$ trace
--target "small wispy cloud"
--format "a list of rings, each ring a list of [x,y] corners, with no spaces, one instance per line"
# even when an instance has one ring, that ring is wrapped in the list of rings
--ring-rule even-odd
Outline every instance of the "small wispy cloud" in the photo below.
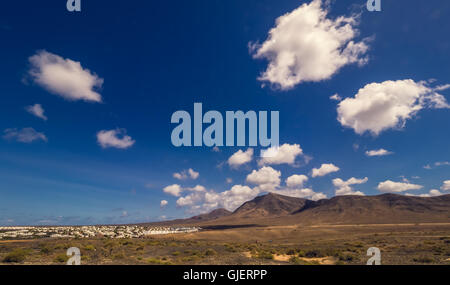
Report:
[[[25,109],[28,112],[33,115],[46,121],[48,118],[45,116],[43,106],[42,108],[41,104],[33,104],[35,105],[26,106]]]
[[[365,152],[366,155],[370,157],[379,156],[385,156],[393,154],[393,152],[383,149],[380,149],[376,150],[370,150]]]
[[[4,130],[4,134],[3,138],[9,140],[15,140],[19,142],[26,143],[32,143],[32,142],[41,140],[42,141],[47,142],[48,140],[44,133],[38,132],[35,129],[31,128],[24,128],[20,129],[14,128],[9,128]]]

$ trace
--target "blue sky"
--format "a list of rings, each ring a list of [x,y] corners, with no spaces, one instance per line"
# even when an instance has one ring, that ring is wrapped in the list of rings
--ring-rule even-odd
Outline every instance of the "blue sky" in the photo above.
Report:
[[[367,12],[364,1],[332,1],[330,5],[298,0],[262,1],[241,1],[82,1],[81,13],[66,12],[64,1],[33,1],[24,6],[12,1],[5,2],[0,12],[1,61],[0,70],[2,103],[0,111],[0,225],[128,223],[183,217],[218,207],[233,208],[241,202],[268,191],[308,198],[332,197],[338,194],[357,194],[374,195],[386,192],[431,196],[450,193],[449,109],[450,39],[449,2],[444,0],[420,1],[382,1],[382,12]],[[265,163],[260,161],[258,146],[248,162],[231,165],[229,158],[239,150],[248,151],[248,147],[222,147],[217,151],[204,147],[173,147],[170,138],[174,125],[170,123],[171,114],[179,109],[193,113],[194,102],[202,102],[204,110],[233,111],[263,110],[280,112],[280,144],[286,144],[288,159]],[[74,75],[86,75],[59,79],[60,69],[43,71],[49,64],[47,54],[52,64],[75,67]],[[341,15],[354,22],[336,40],[329,29],[340,28],[335,19]],[[302,22],[309,13],[326,13],[312,32]],[[281,73],[285,68],[296,71],[294,83]],[[383,108],[374,109],[380,93],[387,99]],[[282,61],[280,55],[292,54],[296,61],[291,64]],[[272,74],[261,80],[270,63],[276,63]],[[269,43],[268,36],[272,28],[279,44]],[[369,156],[367,151],[387,150],[385,155]],[[276,19],[285,14],[286,26],[277,25]],[[109,132],[102,144],[98,136],[99,131]],[[320,44],[303,45],[307,36]],[[359,49],[351,48],[350,41],[360,44]],[[345,60],[336,67],[322,67]],[[183,179],[174,178],[174,173],[180,173]],[[341,100],[329,99],[337,93]],[[388,120],[400,120],[393,126]],[[199,175],[189,175],[189,168]]]

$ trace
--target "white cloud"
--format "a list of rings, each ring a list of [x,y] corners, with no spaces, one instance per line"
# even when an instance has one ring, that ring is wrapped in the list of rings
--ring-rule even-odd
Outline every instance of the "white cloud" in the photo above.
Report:
[[[309,199],[315,201],[322,199],[325,199],[327,196],[323,193],[317,193],[313,191],[313,190],[309,188],[297,189],[291,189],[288,188],[284,189],[276,190],[270,191],[270,192],[286,196],[293,197]]]
[[[305,175],[292,175],[286,179],[286,183],[287,187],[293,188],[294,187],[303,187],[304,183],[307,181],[308,181],[308,177]]]
[[[444,162],[435,162],[435,166],[439,167],[440,166],[449,166],[450,164],[450,162],[446,161],[442,161]]]
[[[322,164],[320,168],[313,168],[312,171],[312,177],[324,176],[331,173],[336,172],[340,170],[340,168],[331,163],[329,164]]]
[[[399,129],[404,127],[407,120],[412,118],[421,110],[425,108],[450,108],[445,98],[441,95],[435,92],[436,89],[429,87],[426,82],[415,82],[410,79],[405,80],[389,81],[368,84],[358,91],[354,98],[347,98],[339,103],[337,111],[338,113],[338,120],[342,126],[352,128],[356,133],[361,135],[366,132],[376,135],[387,129],[395,128]]]
[[[393,152],[383,149],[379,149],[377,150],[370,150],[365,152],[367,156],[371,157],[376,156],[384,156],[388,155],[393,154]]]
[[[266,166],[258,170],[254,170],[247,176],[246,181],[249,183],[253,184],[258,185],[259,189],[266,191],[269,191],[277,188],[280,184],[280,180],[281,172],[276,170],[271,167]]]
[[[198,178],[199,176],[199,172],[194,171],[192,168],[187,169],[189,170],[184,170],[178,173],[174,173],[173,176],[175,178],[180,180],[184,180],[190,178],[194,180]]]
[[[442,187],[441,185],[441,190],[446,191],[450,191],[450,180],[446,180],[445,182],[444,180]]]
[[[29,72],[35,83],[36,83],[48,91],[69,100],[80,100],[98,102],[102,101],[101,95],[94,90],[102,87],[103,79],[92,73],[88,69],[84,69],[79,62],[74,61],[70,59],[65,59],[60,56],[44,51],[40,51],[29,58],[29,60],[32,66]]]
[[[195,187],[189,187],[185,189],[191,191],[196,192],[206,192],[206,188],[204,186],[200,185],[196,185]]]
[[[258,189],[253,189],[247,186],[238,185],[234,185],[230,190],[220,193],[219,205],[223,205],[226,209],[233,210],[240,206],[247,201],[254,199],[259,193]],[[207,198],[207,202],[211,203],[215,200],[213,196]]]
[[[341,96],[337,93],[329,97],[331,100],[340,101],[342,100]]]
[[[161,200],[160,205],[161,208],[163,208],[168,205],[168,201],[166,200]]]
[[[172,184],[174,185],[165,186],[167,187],[163,188],[164,193],[170,194],[170,195],[174,196],[179,197],[182,191],[182,190],[181,186],[177,184]]]
[[[439,162],[435,162],[433,165],[434,167],[447,166],[449,166],[450,164],[450,162],[446,161],[441,161]],[[426,165],[422,167],[425,169],[430,170],[433,168],[432,165],[429,164]]]
[[[259,190],[255,187],[253,189],[247,186],[239,185],[234,185],[231,189],[223,192],[218,193],[214,191],[202,192],[194,192],[188,195],[181,197],[177,200],[177,206],[182,207],[187,207],[189,213],[198,213],[207,212],[212,210],[216,208],[222,207],[232,211],[239,207],[244,203],[255,198],[259,194]]]
[[[241,165],[245,164],[249,162],[253,159],[253,155],[254,151],[252,148],[248,148],[247,151],[243,152],[244,151],[240,150],[235,153],[228,159],[228,163],[230,167],[237,167]]]
[[[233,182],[233,179],[231,178],[226,178],[226,182],[230,184],[231,183]]]
[[[48,119],[44,114],[44,110],[41,105],[42,104],[33,104],[35,105],[26,106],[25,109],[28,112],[33,115],[46,121]]]
[[[135,142],[130,136],[126,135],[126,130],[124,129],[116,129],[114,130],[102,130],[97,133],[97,140],[100,146],[103,148],[113,147],[114,148],[125,149],[131,147]]]
[[[303,154],[303,150],[301,148],[299,144],[294,144],[292,145],[288,144],[284,144],[280,146],[274,146],[267,149],[261,151],[261,158],[258,163],[261,165],[268,165],[273,164],[271,165],[288,164],[293,165],[297,157]]]
[[[279,17],[276,21],[276,26],[270,30],[267,40],[261,44],[249,44],[254,58],[266,58],[269,62],[267,70],[260,75],[259,80],[266,81],[285,90],[292,88],[299,83],[309,81],[316,82],[329,79],[344,66],[352,63],[365,64],[368,59],[364,56],[368,48],[367,41],[355,42],[354,39],[358,34],[356,27],[358,23],[357,16],[340,16],[335,19],[328,18],[328,8],[322,6],[322,0],[313,0],[310,4],[305,3],[291,12]]]
[[[417,190],[423,188],[423,186],[415,184],[400,182],[395,182],[388,180],[387,181],[381,182],[377,187],[378,190],[382,192],[389,193],[398,193],[410,190]]]
[[[366,195],[363,192],[359,191],[355,191],[352,186],[353,185],[358,185],[366,183],[369,179],[366,177],[362,179],[358,179],[353,177],[345,181],[339,178],[333,179],[332,182],[335,187],[336,187],[335,194],[336,196],[349,195],[357,195],[362,196]]]
[[[194,171],[191,167],[190,169],[189,167],[188,172],[191,178],[195,180],[196,179],[199,177],[199,172]]]
[[[420,195],[415,194],[405,193],[406,196],[421,197],[435,197],[443,195],[445,195],[438,190],[434,189],[433,189],[428,192],[430,193],[424,194],[418,194]]]
[[[35,129],[31,128],[24,128],[20,129],[14,128],[9,128],[4,130],[4,134],[3,138],[9,140],[15,140],[19,142],[26,143],[32,143],[32,142],[41,140],[47,142],[48,140],[44,133],[38,132]]]

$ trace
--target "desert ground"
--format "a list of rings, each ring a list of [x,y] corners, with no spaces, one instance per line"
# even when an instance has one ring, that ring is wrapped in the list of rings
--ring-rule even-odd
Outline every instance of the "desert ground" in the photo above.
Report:
[[[264,226],[250,225],[205,227],[200,232],[160,235],[130,239],[91,238],[85,239],[69,239],[47,238],[24,240],[0,240],[0,264],[65,264],[68,259],[65,251],[70,247],[78,247],[81,251],[81,263],[87,265],[112,264],[136,264],[140,265],[163,264],[192,264],[255,265],[259,264],[278,265],[328,265],[335,264],[340,265],[365,264],[369,258],[366,250],[371,247],[378,247],[381,252],[381,263],[386,265],[421,264],[431,265],[436,264],[450,265],[450,223],[419,223],[417,224],[384,224],[334,225],[307,226],[303,225],[275,226]]]

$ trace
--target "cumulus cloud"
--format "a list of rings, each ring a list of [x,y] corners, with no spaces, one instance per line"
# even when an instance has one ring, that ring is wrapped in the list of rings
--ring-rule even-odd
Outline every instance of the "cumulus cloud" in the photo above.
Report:
[[[178,184],[174,184],[172,185],[166,186],[163,190],[165,193],[176,197],[179,197],[183,191],[187,191],[195,193],[198,193],[207,192],[207,190],[204,186],[200,185],[197,185],[193,187],[183,187]]]
[[[161,200],[160,205],[161,208],[163,208],[168,205],[168,201],[166,200]]]
[[[89,70],[82,67],[80,62],[77,62],[70,59],[65,59],[60,56],[44,51],[39,51],[28,59],[32,66],[29,72],[35,83],[52,93],[60,96],[68,100],[80,100],[98,102],[102,101],[101,95],[94,90],[102,87],[103,80]]]
[[[327,196],[323,193],[317,193],[312,190],[313,189],[307,188],[297,189],[293,189],[285,188],[287,189],[283,189],[271,191],[273,193],[291,197],[303,198],[315,201],[327,198]]]
[[[207,189],[203,186],[201,185],[197,185],[194,187],[190,187],[186,188],[186,190],[196,192],[205,192],[206,190]]]
[[[293,165],[295,162],[297,157],[301,156],[304,153],[299,144],[294,144],[292,145],[288,144],[284,144],[280,146],[274,146],[267,149],[261,151],[261,158],[258,163],[261,165],[273,165],[286,164]]]
[[[390,180],[386,180],[388,181],[381,182],[377,187],[378,190],[382,192],[389,193],[398,193],[410,190],[417,190],[423,188],[423,186],[415,184],[402,182],[394,182]]]
[[[280,181],[281,172],[276,170],[271,167],[266,166],[258,170],[254,170],[247,176],[246,181],[249,183],[253,184],[258,185],[259,189],[266,191],[269,191],[277,188],[280,184],[281,179]]]
[[[180,180],[184,180],[190,178],[194,180],[198,178],[199,176],[199,172],[194,171],[192,168],[187,169],[189,170],[184,170],[178,173],[174,173],[173,176],[175,178]]]
[[[97,133],[97,140],[100,146],[103,148],[113,147],[114,148],[125,149],[131,147],[135,142],[130,136],[126,135],[126,130],[124,129],[116,129],[114,130],[102,130]]]
[[[433,189],[428,192],[430,193],[422,194],[416,195],[418,194],[405,193],[406,196],[423,197],[435,197],[443,195],[445,195],[438,190],[434,189]]]
[[[359,179],[353,177],[345,181],[339,178],[333,179],[332,182],[335,187],[336,187],[335,194],[336,196],[349,195],[357,195],[362,196],[366,195],[363,192],[359,191],[355,191],[352,186],[353,185],[358,185],[366,183],[369,179],[366,177],[362,179]]]
[[[28,112],[33,115],[46,121],[47,119],[47,118],[44,113],[44,109],[42,108],[41,104],[33,104],[35,105],[26,106],[25,109]]]
[[[400,129],[404,127],[407,120],[412,118],[421,110],[425,108],[432,108],[437,109],[446,108],[450,108],[444,96],[439,94],[425,82],[415,82],[409,78],[405,80],[389,81],[368,84],[358,91],[354,98],[347,98],[339,103],[337,111],[338,113],[338,120],[342,126],[352,128],[356,133],[361,135],[367,132],[377,135],[388,129]]]
[[[270,30],[267,40],[261,44],[250,44],[250,48],[253,53],[253,57],[258,59],[263,58],[269,61],[268,68],[260,75],[259,80],[268,82],[284,90],[289,89],[302,82],[316,82],[329,79],[345,65],[356,63],[362,65],[367,62],[366,53],[368,49],[367,40],[357,42],[353,41],[358,34],[356,27],[358,23],[357,16],[340,16],[335,19],[328,18],[328,8],[324,7],[321,0],[313,0],[310,4],[305,3],[291,12],[279,17],[276,21],[276,26]]]
[[[255,187],[253,189],[247,186],[239,185],[235,185],[230,188],[232,189],[219,193],[214,191],[200,192],[193,192],[183,197],[180,197],[177,201],[177,206],[182,207],[187,207],[189,213],[196,213],[207,212],[212,210],[216,208],[222,207],[232,211],[247,201],[254,199],[259,193],[259,190]]]
[[[193,188],[182,188],[178,185],[172,185],[165,188],[165,192],[179,197],[176,203],[178,207],[184,207],[190,214],[195,214],[207,212],[220,207],[233,211],[244,203],[253,199],[260,194],[270,192],[293,197],[306,198],[312,200],[318,200],[326,198],[326,194],[314,192],[311,188],[304,188],[303,184],[307,181],[307,177],[303,175],[293,175],[286,179],[286,186],[281,187],[280,183],[281,172],[276,170],[269,166],[265,166],[257,170],[253,170],[246,178],[246,182],[255,185],[253,188],[245,185],[234,185],[229,190],[222,192],[217,192],[213,190],[208,190],[202,186],[197,186]],[[181,192],[188,189],[190,193],[181,197]]]
[[[249,162],[253,159],[253,155],[254,151],[252,148],[248,148],[247,151],[243,152],[242,150],[239,150],[231,156],[230,157],[228,160],[228,162],[229,166],[235,168],[241,165],[245,164]]]
[[[24,128],[20,129],[14,128],[9,128],[4,130],[4,134],[3,138],[9,140],[15,140],[19,142],[26,143],[32,143],[32,142],[41,140],[45,142],[49,141],[48,140],[44,133],[38,132],[34,129],[29,127],[30,128]]]
[[[383,149],[380,149],[376,150],[370,150],[365,152],[367,156],[371,157],[376,156],[384,156],[393,154],[393,152]]]
[[[166,193],[176,197],[179,197],[182,191],[182,190],[181,186],[177,184],[172,184],[174,185],[170,185],[163,188],[164,193]]]
[[[308,177],[305,175],[292,175],[286,179],[286,185],[289,187],[303,187],[304,184],[307,180],[308,182]]]
[[[340,168],[331,163],[329,164],[322,164],[320,168],[313,168],[312,171],[312,177],[324,176],[331,173],[336,172],[340,170]]]
[[[442,187],[441,185],[441,190],[446,191],[450,191],[450,180],[446,180],[445,182],[444,180]]]

